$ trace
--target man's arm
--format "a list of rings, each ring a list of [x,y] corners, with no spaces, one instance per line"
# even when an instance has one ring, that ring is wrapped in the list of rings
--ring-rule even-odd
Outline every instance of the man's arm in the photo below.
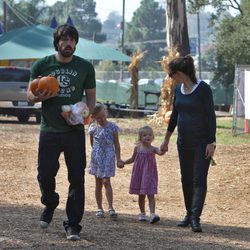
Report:
[[[86,103],[89,109],[91,115],[92,111],[93,112],[96,102],[96,88],[91,88],[93,89],[85,89],[86,99]]]

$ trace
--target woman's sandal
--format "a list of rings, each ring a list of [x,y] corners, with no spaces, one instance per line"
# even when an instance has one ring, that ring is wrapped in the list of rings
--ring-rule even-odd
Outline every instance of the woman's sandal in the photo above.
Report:
[[[103,209],[98,209],[96,215],[96,217],[100,218],[104,218],[105,216],[104,217],[104,213]]]
[[[115,211],[114,209],[109,209],[109,215],[111,219],[115,219],[119,216],[118,215]]]

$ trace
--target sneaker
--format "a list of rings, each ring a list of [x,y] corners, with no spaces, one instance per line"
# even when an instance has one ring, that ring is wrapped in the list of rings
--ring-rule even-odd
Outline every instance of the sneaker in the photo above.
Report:
[[[104,217],[104,213],[103,209],[98,209],[96,213],[96,217],[100,218],[104,218],[105,216]]]
[[[141,213],[140,215],[139,213],[138,220],[141,221],[146,221],[147,219],[147,218],[145,213]]]
[[[109,209],[109,215],[111,219],[115,219],[119,216],[118,215],[115,211],[114,209]]]
[[[153,224],[159,221],[160,221],[160,217],[158,215],[154,214],[150,216],[150,223]]]
[[[67,240],[76,241],[76,240],[80,240],[80,234],[73,229],[73,228],[70,227],[66,229],[66,236]]]
[[[40,228],[44,229],[48,228],[49,225],[52,220],[54,212],[54,209],[50,209],[52,208],[45,207],[40,217]]]

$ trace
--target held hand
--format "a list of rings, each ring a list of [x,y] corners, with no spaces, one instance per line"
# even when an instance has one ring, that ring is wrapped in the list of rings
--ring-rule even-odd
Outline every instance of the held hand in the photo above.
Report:
[[[69,119],[69,118],[71,111],[69,112],[61,112],[61,114],[64,118],[65,120]]]
[[[58,93],[54,93],[51,91],[45,90],[41,92],[41,91],[36,90],[35,93],[35,99],[39,100],[40,101],[44,101],[48,99],[56,96],[57,94]]]
[[[71,111],[67,112],[61,112],[62,117],[66,120],[67,124],[71,125],[73,125],[69,123],[69,119],[71,112]]]
[[[164,140],[160,147],[160,151],[163,151],[161,152],[166,153],[168,150],[168,146],[169,142],[165,140]]]
[[[124,165],[124,161],[120,160],[118,160],[117,163],[117,167],[119,168],[123,168],[125,164]]]

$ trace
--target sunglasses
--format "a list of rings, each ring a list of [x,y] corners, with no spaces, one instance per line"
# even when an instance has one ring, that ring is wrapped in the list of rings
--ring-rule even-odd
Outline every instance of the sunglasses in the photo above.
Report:
[[[171,79],[176,73],[177,72],[172,72],[168,74]]]

